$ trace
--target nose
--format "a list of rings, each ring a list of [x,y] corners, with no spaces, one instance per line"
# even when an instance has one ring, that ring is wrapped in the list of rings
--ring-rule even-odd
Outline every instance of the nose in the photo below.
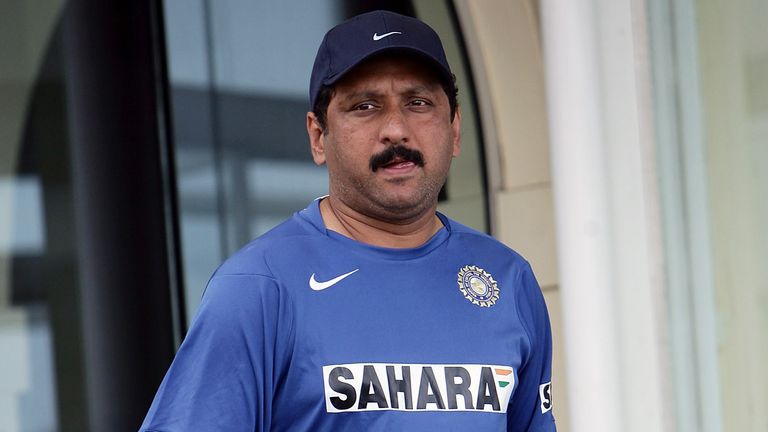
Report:
[[[380,129],[380,142],[389,145],[401,145],[407,143],[410,137],[410,130],[405,113],[398,107],[394,107],[387,110],[387,111],[383,117]]]

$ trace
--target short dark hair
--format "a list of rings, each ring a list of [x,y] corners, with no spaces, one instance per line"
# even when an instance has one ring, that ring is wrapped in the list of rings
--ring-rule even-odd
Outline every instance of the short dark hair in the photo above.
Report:
[[[327,115],[327,110],[335,91],[334,86],[322,85],[316,98],[315,104],[312,110],[315,115],[320,128],[326,133]],[[454,118],[458,104],[458,88],[456,84],[456,76],[451,74],[453,83],[452,87],[449,83],[441,82],[441,85],[449,100],[451,122]]]

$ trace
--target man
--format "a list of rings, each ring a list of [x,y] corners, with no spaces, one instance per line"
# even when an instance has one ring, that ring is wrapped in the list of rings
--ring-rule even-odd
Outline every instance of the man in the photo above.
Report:
[[[459,224],[436,212],[437,197],[453,158],[459,154],[461,113],[457,107],[454,81],[437,34],[422,21],[379,10],[356,17],[328,31],[319,49],[311,78],[307,126],[314,162],[328,166],[330,193],[247,246],[224,263],[212,277],[192,326],[155,398],[141,430],[152,431],[555,431],[550,395],[551,337],[545,303],[528,263],[516,253],[486,235]]]

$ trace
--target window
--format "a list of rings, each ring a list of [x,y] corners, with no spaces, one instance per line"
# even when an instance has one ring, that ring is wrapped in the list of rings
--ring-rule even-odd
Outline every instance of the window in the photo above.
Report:
[[[83,424],[83,384],[66,373],[76,376],[80,366],[77,306],[77,274],[73,229],[74,224],[65,109],[59,45],[60,40],[59,23],[62,7],[61,1],[0,2],[0,100],[0,264],[0,384],[0,430],[9,432],[55,430],[62,426],[78,428]],[[61,401],[68,398],[71,409],[61,413]]]
[[[768,14],[768,4],[760,0],[671,2],[661,0],[649,2],[655,93],[655,104],[667,267],[672,359],[678,430],[726,431],[735,430],[765,430],[768,426],[768,376],[764,366],[768,361],[768,295],[768,272],[764,269],[768,256],[768,231],[764,228],[768,215],[767,175],[763,165],[768,157],[768,40],[765,36],[764,19]]]

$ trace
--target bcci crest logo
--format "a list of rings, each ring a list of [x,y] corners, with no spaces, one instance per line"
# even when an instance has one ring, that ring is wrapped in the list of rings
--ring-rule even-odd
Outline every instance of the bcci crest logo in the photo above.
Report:
[[[481,268],[469,265],[471,266],[465,266],[458,272],[458,285],[461,292],[467,300],[471,301],[472,303],[481,307],[490,307],[494,305],[499,298],[499,289],[496,282],[490,274]]]

